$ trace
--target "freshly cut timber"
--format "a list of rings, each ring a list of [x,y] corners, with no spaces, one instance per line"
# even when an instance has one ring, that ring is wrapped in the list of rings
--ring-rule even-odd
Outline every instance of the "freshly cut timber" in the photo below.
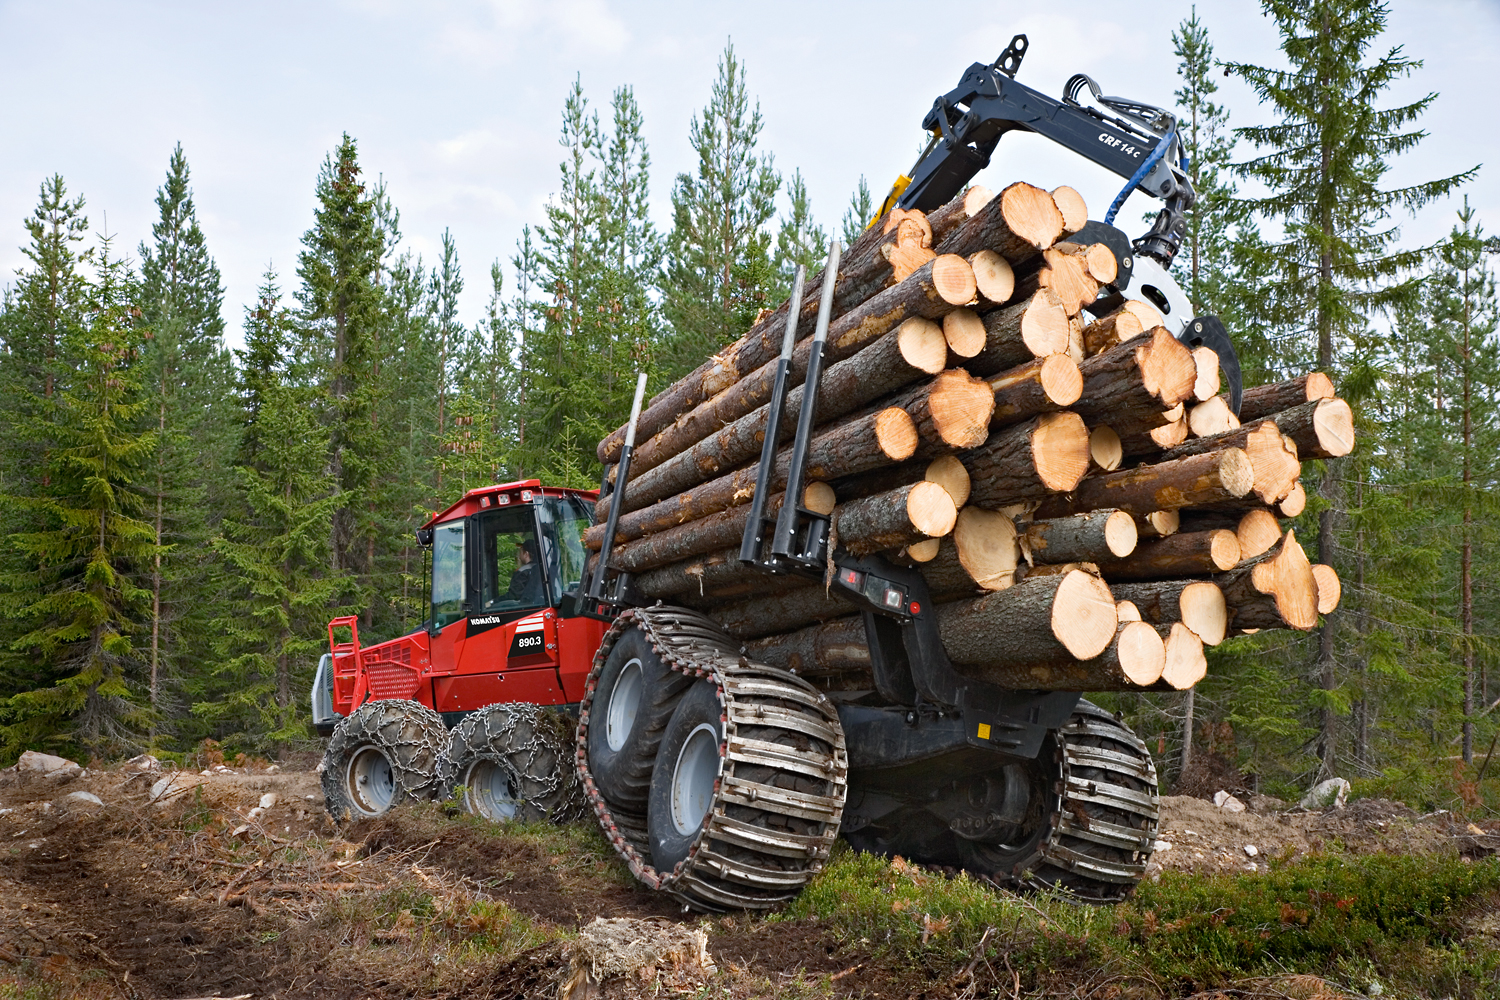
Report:
[[[863,617],[853,616],[803,628],[787,634],[745,642],[746,654],[751,660],[808,677],[823,677],[852,672],[868,672],[871,664]]]
[[[1131,601],[1119,600],[1116,602],[1117,612],[1117,617],[1121,623],[1143,621],[1139,611]]]
[[[832,484],[837,496],[845,502],[887,492],[923,479],[938,483],[948,489],[958,507],[962,507],[969,494],[969,480],[967,471],[953,454],[945,454],[933,459],[920,458],[839,479]]]
[[[1124,583],[1112,585],[1111,591],[1118,600],[1131,602],[1145,622],[1157,625],[1169,625],[1175,622],[1181,622],[1208,645],[1216,645],[1224,639],[1227,627],[1227,607],[1224,593],[1216,583],[1198,580],[1173,580],[1147,583]]]
[[[1150,686],[1160,679],[1167,657],[1165,644],[1152,626],[1137,621],[1120,624],[1113,639],[1103,653],[1089,661],[1060,658],[1049,662],[1018,665],[998,660],[984,664],[982,669],[972,666],[959,666],[960,673],[1013,689],[1036,689],[1074,691],[1138,691]]]
[[[1218,354],[1212,348],[1201,346],[1193,349],[1193,355],[1198,373],[1192,398],[1200,402],[1205,402],[1218,396],[1221,387],[1220,368]],[[1243,420],[1243,416],[1236,416],[1236,420]]]
[[[659,531],[644,538],[617,545],[611,552],[611,565],[624,572],[637,573],[732,546],[742,539],[750,508],[746,506],[736,506],[685,524]],[[779,493],[767,499],[765,513],[768,518],[778,514],[785,494]]]
[[[1206,401],[1193,405],[1187,412],[1187,419],[1190,432],[1197,437],[1215,435],[1237,429],[1241,426],[1241,422],[1231,410],[1227,401],[1222,396],[1213,396]]]
[[[950,494],[940,485],[925,480],[890,492],[846,503],[837,508],[831,524],[831,538],[855,555],[867,555],[925,539],[945,536],[953,530],[957,517],[957,508]]]
[[[989,426],[996,428],[1043,413],[1065,409],[1079,399],[1083,385],[1078,365],[1066,355],[1055,354],[1044,358],[1037,358],[989,380],[995,403]]]
[[[1318,585],[1310,564],[1293,531],[1288,531],[1278,546],[1222,576],[1219,581],[1229,608],[1233,627],[1239,630],[1289,627],[1309,632],[1317,623]]]
[[[1137,527],[1142,537],[1165,537],[1175,533],[1180,529],[1180,513],[1176,510],[1158,510],[1145,515],[1136,515]]]
[[[1092,470],[1108,472],[1118,469],[1123,459],[1123,448],[1118,434],[1107,425],[1102,424],[1090,430],[1089,447]]]
[[[944,205],[932,211],[926,216],[934,245],[940,245],[953,230],[980,212],[994,198],[994,194],[989,188],[982,185],[974,185],[967,188]]]
[[[1190,351],[1162,328],[1157,328],[1147,342],[1136,340],[1120,344],[1084,361],[1080,367],[1084,382],[1083,392],[1074,409],[1087,418],[1109,422],[1123,439],[1127,433],[1120,424],[1156,417],[1145,426],[1156,426],[1167,421],[1161,418],[1161,413],[1191,397],[1197,370]]]
[[[1056,188],[1051,192],[1054,202],[1063,218],[1063,235],[1071,235],[1084,227],[1088,221],[1088,210],[1085,200],[1074,188],[1064,185]]]
[[[652,598],[666,599],[685,594],[736,600],[780,589],[778,582],[740,563],[738,546],[645,571],[631,581],[640,592]]]
[[[909,413],[927,455],[949,450],[974,448],[985,441],[995,404],[994,394],[988,382],[974,377],[962,369],[950,369],[940,373],[929,381],[894,398],[891,403]]]
[[[1069,660],[1091,659],[1103,653],[1113,639],[1117,628],[1116,604],[1104,582],[1086,572],[1074,571],[1065,574],[1029,579],[1002,591],[938,607],[940,638],[949,657],[965,675],[984,680],[989,665],[1012,669]]]
[[[1278,510],[1281,517],[1290,518],[1297,517],[1304,511],[1306,504],[1306,491],[1299,481],[1278,505]]]
[[[916,318],[887,333],[867,349],[830,367],[825,373],[818,394],[819,417],[825,422],[834,420],[917,379],[940,373],[948,351],[939,329],[929,321]],[[640,452],[633,460],[627,510],[639,509],[735,467],[760,454],[771,409],[766,403],[652,468],[649,464],[637,471]],[[783,438],[791,437],[806,387],[799,385],[787,393],[781,419]],[[663,441],[687,424],[684,420],[660,433],[649,445]],[[710,403],[715,404],[765,374],[759,372]],[[770,396],[769,384],[763,394]]]
[[[933,538],[911,544],[898,551],[913,563],[925,563],[930,561],[938,555],[941,539]]]
[[[1117,508],[1137,516],[1240,498],[1249,492],[1254,482],[1253,468],[1244,451],[1236,447],[1083,479],[1071,496],[1046,499],[1036,511],[1036,517],[1045,518],[1063,516],[1075,509]]]
[[[1011,369],[1039,357],[1067,353],[1071,335],[1071,326],[1066,312],[1051,291],[1043,289],[1023,300],[989,311],[982,316],[986,335],[984,348],[968,360],[963,366],[973,374],[985,377]]]
[[[1043,563],[1100,562],[1127,557],[1137,549],[1138,533],[1134,520],[1129,514],[1118,510],[1098,510],[1056,519],[1033,521],[1026,529],[1022,543],[1032,560]]]
[[[1341,457],[1352,451],[1355,439],[1352,412],[1347,402],[1336,397],[1311,402],[1274,414],[1273,418],[1280,430],[1295,442],[1301,457],[1322,459]]]
[[[1320,615],[1326,615],[1336,610],[1341,598],[1341,581],[1333,567],[1323,564],[1313,564],[1311,568],[1317,589],[1317,610]]]
[[[991,435],[982,445],[958,456],[969,472],[971,481],[970,504],[995,509],[1074,489],[1087,472],[1089,465],[1089,434],[1082,420],[1075,412],[1045,413],[1022,423],[1002,428]]]
[[[1100,283],[1089,271],[1089,249],[1069,244],[1063,244],[1043,251],[1043,265],[1017,283],[1016,294],[1020,296],[1031,296],[1037,289],[1044,288],[1051,290],[1069,316],[1077,316],[1085,306],[1094,301],[1098,294]],[[1106,248],[1101,248],[1112,263],[1113,257]]]
[[[916,430],[909,415],[901,408],[891,407],[826,429],[813,436],[809,442],[808,475],[812,479],[829,480],[906,460],[917,446]],[[615,542],[620,544],[749,502],[756,488],[757,468],[749,466],[619,518]],[[769,489],[778,491],[784,489],[791,458],[791,448],[783,448],[778,454]],[[584,533],[587,547],[601,549],[605,525],[596,524]]]
[[[1014,521],[1008,514],[967,505],[959,513],[952,536],[956,557],[964,571],[977,587],[986,590],[999,590],[1012,585],[1019,555],[1017,533]]]
[[[802,505],[805,509],[824,515],[830,515],[836,507],[837,499],[835,491],[829,484],[822,481],[810,483],[804,488]]]
[[[1323,372],[1313,372],[1284,382],[1251,387],[1244,389],[1239,415],[1243,422],[1274,416],[1282,411],[1294,408],[1308,402],[1334,398],[1336,394],[1332,381]]]
[[[970,477],[962,462],[952,455],[944,455],[930,462],[924,472],[923,479],[936,483],[944,488],[952,498],[955,505],[960,508],[966,503],[971,491]]]
[[[899,282],[933,258],[931,225],[920,211],[892,208],[889,213],[882,232],[894,235],[894,239],[881,245],[878,252],[892,265],[892,281]]]
[[[985,345],[986,333],[983,321],[973,309],[961,308],[949,313],[942,318],[941,328],[950,353],[961,362],[978,354]]]
[[[1002,305],[1011,299],[1015,290],[1015,275],[1010,263],[994,251],[982,250],[967,258],[974,272],[980,307],[990,307]]]
[[[988,248],[1014,264],[1050,247],[1063,235],[1063,218],[1049,192],[1022,182],[1010,185],[975,214],[953,229],[936,247],[938,252],[966,256]]]
[[[1140,544],[1134,553],[1122,558],[1098,560],[1100,571],[1107,580],[1156,580],[1221,573],[1233,568],[1240,560],[1240,547],[1235,532],[1222,529],[1200,532],[1181,532],[1166,538],[1147,539]]]
[[[1185,442],[1166,453],[1163,458],[1171,460],[1231,447],[1242,449],[1249,459],[1254,471],[1253,493],[1264,503],[1273,504],[1286,497],[1300,475],[1301,467],[1298,457],[1299,447],[1282,432],[1278,423],[1270,420],[1264,420],[1251,425],[1229,430],[1209,437],[1201,437]]]
[[[1276,517],[1266,508],[1256,508],[1237,515],[1226,511],[1190,511],[1186,520],[1187,530],[1197,532],[1221,529],[1234,530],[1240,549],[1240,559],[1251,559],[1267,551],[1280,541],[1282,532]]]
[[[909,324],[904,321],[937,319],[972,300],[974,293],[973,273],[964,259],[946,255],[933,260],[900,283],[838,317],[830,327],[823,355],[827,368],[818,397],[824,421],[845,414],[916,377],[942,369],[947,350],[939,328],[929,322]],[[754,412],[770,401],[778,362],[775,356],[680,416],[638,447],[632,460],[633,475],[641,475],[731,423]],[[796,395],[789,393],[785,410],[799,405],[811,344],[810,338],[797,344],[786,373]],[[860,363],[856,355],[878,347],[881,352]],[[867,394],[860,395],[859,384],[875,378]]]
[[[964,567],[960,560],[955,542],[950,537],[938,540],[937,552],[933,558],[917,564],[929,589],[931,599],[940,602],[977,594],[983,590],[1000,590],[1012,585],[1015,561],[1012,557],[1009,569],[990,578],[991,586],[981,586]]]
[[[1207,663],[1204,651],[1204,641],[1181,622],[1157,627],[1165,643],[1166,660],[1158,688],[1170,690],[1189,690],[1206,676]]]

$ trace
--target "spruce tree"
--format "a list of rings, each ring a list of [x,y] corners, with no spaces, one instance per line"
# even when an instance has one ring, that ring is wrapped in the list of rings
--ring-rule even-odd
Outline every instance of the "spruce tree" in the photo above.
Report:
[[[1414,211],[1472,176],[1472,172],[1402,187],[1382,187],[1391,159],[1413,148],[1425,134],[1412,126],[1437,95],[1388,109],[1375,106],[1383,91],[1421,66],[1396,47],[1371,61],[1368,53],[1386,28],[1387,7],[1376,0],[1263,0],[1263,11],[1277,24],[1288,69],[1233,63],[1228,68],[1245,79],[1279,119],[1274,124],[1236,129],[1236,134],[1263,152],[1236,166],[1241,176],[1265,185],[1266,194],[1246,200],[1245,208],[1284,227],[1284,237],[1256,249],[1269,319],[1296,339],[1282,362],[1298,369],[1315,366],[1336,376],[1349,369],[1358,351],[1368,350],[1368,311],[1411,291],[1401,278],[1424,260],[1424,251],[1394,249],[1399,232],[1389,219],[1396,210]],[[1320,769],[1325,776],[1337,770],[1338,722],[1349,710],[1348,692],[1341,687],[1335,647],[1338,612],[1321,626],[1314,670]],[[1335,547],[1336,513],[1345,504],[1337,488],[1336,463],[1329,463],[1319,490],[1324,504],[1318,520],[1317,561],[1340,566]]]
[[[143,410],[139,365],[142,334],[133,302],[135,281],[122,260],[111,256],[108,237],[102,240],[94,279],[84,287],[79,325],[58,336],[56,357],[69,359],[68,380],[52,379],[44,483],[36,492],[4,499],[34,515],[37,527],[8,536],[23,564],[0,575],[0,611],[22,629],[10,643],[12,691],[0,707],[0,756],[12,758],[22,750],[70,740],[101,755],[134,747],[147,720],[131,687],[139,682],[140,652],[136,643],[148,613],[149,593],[140,583],[155,550],[153,527],[144,520],[140,481],[155,444],[154,432],[139,429]]]
[[[842,241],[846,247],[852,245],[871,223],[876,207],[869,187],[865,177],[861,175],[857,188],[851,196],[849,205],[841,222]]]
[[[789,210],[782,218],[777,240],[775,263],[780,284],[774,297],[779,299],[789,294],[797,266],[805,267],[810,277],[826,260],[829,240],[824,229],[814,223],[810,203],[810,198],[799,170],[795,170],[788,186]]]
[[[435,444],[447,442],[449,433],[447,406],[453,383],[450,356],[461,351],[464,331],[457,318],[459,297],[463,289],[463,281],[455,244],[449,231],[445,229],[441,243],[441,257],[432,270],[428,292],[435,326],[436,346],[436,371],[433,386],[433,397],[436,401]],[[435,447],[436,474],[435,485],[441,495],[443,488],[443,473],[447,463],[447,447]]]
[[[142,373],[157,445],[143,486],[148,498],[156,548],[150,575],[149,700],[154,709],[163,708],[161,680],[185,667],[179,660],[206,647],[206,613],[212,613],[202,587],[209,569],[206,543],[226,492],[233,426],[227,404],[232,384],[232,366],[222,343],[222,282],[199,225],[190,189],[188,163],[179,143],[169,162],[166,181],[157,194],[158,219],[153,225],[153,245],[142,244],[139,306],[146,336]]]
[[[699,160],[695,172],[679,174],[672,190],[673,223],[662,284],[663,310],[671,328],[666,341],[664,379],[669,382],[698,366],[705,358],[745,333],[759,310],[768,306],[775,279],[769,253],[772,240],[768,225],[773,217],[780,180],[770,156],[755,152],[763,124],[758,104],[751,105],[744,67],[730,43],[723,52],[709,102],[691,121],[690,140]]]

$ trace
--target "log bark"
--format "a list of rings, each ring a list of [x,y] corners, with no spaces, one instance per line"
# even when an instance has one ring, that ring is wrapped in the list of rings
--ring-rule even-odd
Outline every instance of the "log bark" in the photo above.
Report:
[[[1121,441],[1118,435],[1111,427],[1102,424],[1090,430],[1089,447],[1092,471],[1110,472],[1118,469],[1123,459],[1123,450]]]
[[[959,456],[971,477],[970,504],[995,509],[1074,489],[1087,472],[1089,465],[1089,436],[1083,421],[1076,413],[1065,412],[1044,414],[994,432],[982,445]]]
[[[957,560],[967,575],[982,590],[1000,590],[1012,585],[1020,552],[1014,520],[1008,514],[970,506],[960,510],[952,536]]]
[[[668,599],[678,594],[693,593],[703,596],[720,596],[725,586],[745,587],[747,583],[756,589],[763,589],[766,583],[779,584],[772,577],[755,569],[747,567],[739,561],[739,547],[729,548],[648,570],[634,577],[631,584],[651,598]]]
[[[933,245],[941,245],[952,231],[980,212],[994,197],[993,191],[982,185],[974,185],[967,188],[944,205],[929,213],[927,217],[931,230]]]
[[[1130,602],[1145,621],[1154,625],[1168,625],[1179,621],[1209,645],[1217,645],[1226,636],[1228,615],[1225,594],[1215,582],[1197,580],[1173,580],[1167,581],[1113,584],[1110,589],[1116,599]]]
[[[1352,451],[1355,441],[1352,412],[1347,402],[1337,397],[1313,401],[1271,415],[1279,429],[1296,443],[1298,454],[1304,459],[1324,459],[1344,456]]]
[[[1082,561],[1099,563],[1128,557],[1137,549],[1138,533],[1133,517],[1120,510],[1097,510],[1062,518],[1034,521],[1026,528],[1021,544],[1030,561],[1046,563],[1061,563]]]
[[[983,315],[986,333],[985,347],[963,366],[973,374],[984,377],[1008,370],[1039,357],[1067,353],[1070,335],[1069,317],[1050,292],[1040,291],[1026,299],[988,312]]]
[[[1079,399],[1083,385],[1078,365],[1065,355],[1055,354],[1042,358],[1038,358],[989,379],[995,402],[989,426],[995,429],[1044,413],[1065,409]]]
[[[971,484],[967,470],[954,455],[944,455],[930,462],[924,472],[923,479],[936,483],[945,489],[952,498],[956,507],[962,507],[967,501],[971,491]]]
[[[730,636],[744,640],[782,633],[814,623],[849,616],[857,610],[853,604],[826,593],[823,585],[811,585],[775,595],[712,608],[708,612]]]
[[[1288,531],[1278,546],[1222,576],[1219,581],[1231,613],[1231,624],[1238,630],[1288,627],[1305,631],[1311,631],[1317,624],[1317,584],[1309,562],[1293,531]]]
[[[834,420],[913,381],[941,372],[947,355],[947,346],[935,324],[916,318],[885,334],[873,346],[827,368],[818,390],[818,413],[820,425]],[[662,450],[676,445],[688,421],[679,422],[653,439],[646,458],[656,460],[654,469],[650,461],[637,473],[634,459],[624,510],[637,510],[744,463],[760,454],[771,409],[768,403],[662,461]],[[781,415],[782,439],[792,438],[806,389],[800,384],[787,393]],[[764,376],[774,381],[774,368],[768,368],[733,388],[721,398],[736,396],[743,401],[761,394],[759,389],[739,391]]]
[[[784,635],[774,635],[745,642],[746,655],[750,660],[808,677],[825,677],[846,673],[867,671],[872,667],[862,615],[806,627]]]
[[[973,273],[964,259],[949,256],[936,258],[902,282],[838,316],[831,325],[824,349],[825,376],[819,399],[826,420],[840,413],[851,412],[863,403],[878,398],[879,392],[849,404],[827,386],[839,364],[877,343],[910,319],[935,320],[972,300],[974,293]],[[709,397],[674,414],[668,427],[665,423],[644,439],[644,423],[636,438],[640,443],[632,459],[632,475],[640,475],[768,403],[773,389],[780,349],[762,364],[723,386]],[[944,362],[931,359],[933,329],[918,324],[896,339],[912,357],[900,356],[907,366],[925,371]],[[805,377],[812,342],[806,339],[796,346],[787,371],[789,387],[799,387]],[[845,378],[877,365],[876,361],[866,361],[866,369],[845,369]],[[888,358],[895,345],[884,345]]]
[[[1341,598],[1341,581],[1333,567],[1323,564],[1315,564],[1311,567],[1316,587],[1316,609],[1320,615],[1329,614],[1338,608]]]
[[[1074,409],[1088,419],[1109,421],[1124,440],[1127,433],[1121,426],[1139,420],[1149,427],[1164,423],[1159,417],[1151,424],[1152,417],[1190,397],[1197,370],[1190,351],[1162,328],[1157,328],[1146,342],[1132,341],[1120,344],[1085,360],[1080,367],[1084,382],[1083,392]]]
[[[737,506],[618,546],[612,550],[611,565],[626,572],[639,573],[737,544],[742,538],[750,510],[749,506]],[[766,517],[778,515],[785,494],[779,493],[768,499],[765,509]]]
[[[1286,497],[1299,477],[1301,469],[1298,446],[1282,433],[1278,423],[1271,420],[1262,420],[1251,425],[1188,441],[1166,453],[1162,458],[1169,461],[1232,447],[1242,449],[1250,461],[1254,475],[1251,492],[1266,504],[1273,504]]]
[[[974,272],[979,306],[981,310],[1002,305],[1010,301],[1015,292],[1015,275],[1010,263],[994,251],[983,250],[967,258]]]
[[[966,596],[972,596],[986,590],[1000,590],[1012,585],[1014,581],[1012,573],[1008,572],[989,580],[989,586],[983,586],[972,577],[960,561],[956,544],[951,536],[938,541],[937,552],[933,558],[917,565],[928,586],[931,598],[934,602],[945,602]],[[1014,570],[1014,558],[1010,567]]]
[[[1288,381],[1246,388],[1243,394],[1239,417],[1245,423],[1271,416],[1282,411],[1294,408],[1308,402],[1335,397],[1334,385],[1323,372],[1312,372]]]
[[[1188,531],[1200,532],[1221,529],[1234,531],[1240,547],[1240,560],[1253,558],[1267,551],[1279,542],[1282,534],[1280,525],[1267,508],[1258,508],[1239,514],[1223,511],[1188,511],[1184,519]]]
[[[1063,218],[1063,235],[1071,235],[1084,227],[1088,221],[1088,211],[1085,200],[1074,188],[1064,185],[1054,189],[1051,193],[1055,204]]]
[[[1157,689],[1174,690],[1189,690],[1206,676],[1207,666],[1203,640],[1180,622],[1169,626],[1158,627],[1165,644],[1165,665]]]
[[[1200,532],[1182,532],[1166,538],[1144,540],[1134,553],[1124,558],[1099,560],[1100,572],[1109,582],[1155,580],[1220,573],[1234,568],[1240,560],[1240,547],[1235,532],[1223,529]]]
[[[639,417],[636,440],[642,443],[690,410],[779,356],[787,321],[788,301],[783,301],[778,308],[758,318],[745,335],[705,361],[702,365],[652,398]],[[894,241],[896,234],[877,223],[865,230],[843,255],[839,272],[835,277],[834,315],[841,314],[878,291],[891,277],[891,265],[876,250],[881,244]],[[795,336],[800,340],[814,332],[824,276],[821,269],[807,280]],[[602,439],[597,450],[598,459],[606,465],[617,461],[627,431],[623,425]]]
[[[988,248],[1014,264],[1050,247],[1062,236],[1063,218],[1049,192],[1020,181],[1007,187],[974,215],[953,229],[935,248],[940,252],[966,256]]]
[[[855,555],[862,556],[929,538],[945,536],[953,530],[957,516],[957,509],[951,497],[943,487],[925,480],[893,491],[844,504],[837,508],[832,519],[830,545],[843,547]]]
[[[1103,653],[1092,659],[1083,661],[1063,658],[1044,663],[1016,665],[1001,661],[987,663],[981,667],[959,667],[960,672],[1006,688],[1023,690],[1036,689],[1091,692],[1108,691],[1139,691],[1157,682],[1166,664],[1167,657],[1165,644],[1154,628],[1141,622],[1127,622],[1119,625],[1115,636]]]
[[[1097,657],[1108,647],[1118,627],[1114,600],[1102,580],[1077,570],[1063,575],[1037,578],[985,596],[938,607],[939,632],[946,652],[962,674],[983,679],[987,665],[1009,669]]]
[[[820,431],[810,442],[807,470],[810,479],[826,481],[906,460],[916,450],[917,438],[915,426],[904,410],[892,407]],[[749,502],[756,488],[757,467],[753,464],[645,508],[623,515],[618,522],[616,541],[617,545]],[[784,447],[778,454],[768,488],[773,491],[784,489],[792,451]],[[585,532],[586,545],[597,550],[602,545],[604,526],[598,523]]]
[[[1253,469],[1243,450],[1228,448],[1219,451],[1147,465],[1084,479],[1070,496],[1048,498],[1036,511],[1036,517],[1058,517],[1077,509],[1118,508],[1138,517],[1162,510],[1176,510],[1245,496],[1253,484]]]

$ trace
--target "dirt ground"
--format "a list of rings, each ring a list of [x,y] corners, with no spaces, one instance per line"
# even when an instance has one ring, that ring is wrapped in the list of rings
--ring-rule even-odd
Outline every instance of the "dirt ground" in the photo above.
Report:
[[[66,996],[169,1000],[204,997],[552,997],[568,971],[568,941],[594,917],[675,920],[681,905],[629,882],[600,839],[581,830],[565,850],[536,837],[499,838],[439,814],[364,821],[339,832],[326,818],[316,773],[231,770],[178,776],[194,785],[161,806],[147,800],[157,776],[119,768],[59,782],[49,777],[0,773],[0,994],[7,968],[39,971]],[[1201,799],[1169,796],[1153,870],[1235,871],[1335,845],[1352,852],[1500,849],[1500,825],[1482,831],[1443,814],[1418,816],[1399,804],[1367,799],[1332,812],[1227,812]],[[708,922],[707,950],[718,969],[714,996],[762,996],[905,995],[900,971],[871,968],[868,954],[840,943],[816,922],[764,924],[740,916]],[[268,792],[277,799],[259,816],[251,814]],[[99,797],[103,806],[78,798],[79,791]]]

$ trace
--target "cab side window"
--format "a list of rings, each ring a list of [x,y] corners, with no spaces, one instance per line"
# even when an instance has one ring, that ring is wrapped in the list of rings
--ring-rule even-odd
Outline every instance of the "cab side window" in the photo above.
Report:
[[[592,525],[593,511],[589,506],[572,496],[558,498],[549,498],[548,504],[553,521],[558,550],[554,570],[556,578],[554,600],[560,600],[562,595],[579,587],[585,571],[587,553],[582,535]]]
[[[432,619],[435,627],[440,629],[465,616],[462,606],[464,600],[466,583],[465,560],[465,522],[459,521],[436,526],[433,534]]]
[[[478,520],[479,550],[479,612],[510,611],[544,606],[548,603],[542,554],[537,537],[534,515],[530,504],[483,514]]]

